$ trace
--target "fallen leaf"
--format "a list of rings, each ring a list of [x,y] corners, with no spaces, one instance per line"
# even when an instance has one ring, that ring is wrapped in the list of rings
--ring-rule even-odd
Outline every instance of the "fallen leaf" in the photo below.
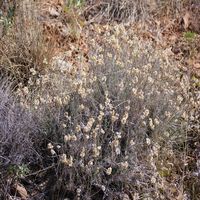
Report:
[[[191,13],[187,12],[186,13],[183,17],[184,25],[184,29],[187,29],[189,26],[190,22],[189,18],[190,20],[190,14]]]
[[[22,200],[27,200],[28,198],[28,194],[25,188],[24,187],[24,186],[17,184],[16,183],[15,188],[18,196],[19,195],[20,196]]]

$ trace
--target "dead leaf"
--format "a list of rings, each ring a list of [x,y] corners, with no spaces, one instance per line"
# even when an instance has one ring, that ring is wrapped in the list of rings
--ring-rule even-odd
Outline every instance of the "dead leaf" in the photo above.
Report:
[[[184,24],[184,28],[185,30],[189,27],[190,21],[190,14],[191,13],[187,12],[186,13],[183,17]]]
[[[15,188],[18,196],[19,195],[20,196],[22,200],[27,200],[28,198],[28,194],[25,188],[24,187],[24,186],[17,184],[16,183]]]

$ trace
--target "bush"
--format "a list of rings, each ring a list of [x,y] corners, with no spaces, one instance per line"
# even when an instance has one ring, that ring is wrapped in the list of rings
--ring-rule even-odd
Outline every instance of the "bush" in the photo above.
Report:
[[[189,186],[191,180],[195,180],[195,191],[198,191],[198,181],[192,175],[195,164],[198,173],[198,163],[191,162],[192,169],[188,170],[187,153],[192,154],[192,148],[187,146],[190,135],[198,131],[199,121],[199,114],[195,114],[194,122],[188,117],[188,111],[195,100],[190,100],[188,78],[179,72],[178,63],[174,61],[169,49],[163,50],[156,49],[153,43],[141,41],[128,26],[127,29],[122,25],[93,26],[95,38],[88,41],[90,46],[89,61],[88,65],[82,65],[84,57],[79,56],[81,66],[74,66],[58,57],[50,64],[51,54],[44,43],[40,28],[36,22],[34,10],[22,1],[16,12],[16,17],[14,23],[7,33],[0,41],[2,46],[0,62],[1,74],[15,78],[9,81],[1,78],[0,89],[0,179],[0,198],[6,198],[10,195],[15,196],[12,190],[13,183],[26,183],[26,190],[30,191],[30,198],[45,199],[128,199],[180,199],[184,196],[189,196],[192,190]],[[101,1],[96,14],[107,20],[121,21],[133,17],[135,21],[146,17],[152,12],[147,1]],[[190,142],[191,147],[199,137],[195,141]],[[30,188],[27,182],[32,183]],[[35,192],[37,196],[31,196]],[[36,188],[34,192],[31,187]],[[162,1],[159,6],[163,6]],[[190,123],[188,129],[188,119]],[[188,173],[185,177],[186,169]]]
[[[20,170],[20,166],[27,165],[30,163],[33,164],[37,161],[38,163],[38,155],[34,146],[34,142],[37,142],[36,135],[39,138],[37,134],[39,129],[32,114],[28,111],[20,106],[14,98],[13,93],[13,86],[12,80],[6,80],[1,78],[0,81],[0,143],[0,167],[1,171],[0,176],[1,180],[0,183],[0,188],[1,198],[7,199],[7,195],[10,193],[11,185],[14,183],[17,176],[23,175],[24,172]]]
[[[175,198],[182,185],[181,179],[184,168],[177,170],[178,166],[182,166],[185,161],[180,159],[184,154],[180,149],[184,147],[187,115],[187,83],[186,77],[180,78],[179,71],[167,50],[163,51],[154,49],[151,43],[142,42],[133,34],[120,25],[110,28],[103,27],[107,30],[102,34],[100,45],[91,39],[90,66],[70,66],[64,61],[59,63],[60,68],[55,64],[49,73],[37,79],[38,89],[32,87],[19,88],[18,94],[22,96],[21,104],[35,113],[39,122],[43,141],[40,149],[47,149],[40,152],[43,156],[44,167],[53,167],[46,174],[47,183],[46,188],[48,199],[61,199],[68,198],[73,199],[78,196],[82,199],[122,199],[126,196],[138,198],[149,198],[158,199]],[[175,189],[177,193],[173,192],[174,188],[168,179],[173,178],[173,172],[177,175],[178,184]],[[29,98],[24,101],[24,90]],[[179,160],[180,164],[174,163],[175,159]]]
[[[191,88],[190,92],[192,108],[189,113],[189,117],[187,130],[188,134],[187,141],[187,154],[190,159],[188,160],[187,173],[184,180],[185,189],[190,195],[191,199],[195,199],[196,200],[200,198],[200,192],[199,188],[200,184],[199,180],[200,166],[199,147],[199,143],[200,137],[199,139],[200,131],[200,112],[199,108],[200,104],[200,92],[199,78],[197,78],[193,77],[191,81]]]

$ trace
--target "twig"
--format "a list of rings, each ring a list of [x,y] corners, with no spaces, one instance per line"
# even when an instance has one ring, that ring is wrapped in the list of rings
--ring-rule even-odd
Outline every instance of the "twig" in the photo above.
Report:
[[[23,177],[25,178],[31,176],[37,175],[42,172],[46,171],[56,166],[56,164],[52,165],[43,169],[37,171],[32,173],[25,176]]]

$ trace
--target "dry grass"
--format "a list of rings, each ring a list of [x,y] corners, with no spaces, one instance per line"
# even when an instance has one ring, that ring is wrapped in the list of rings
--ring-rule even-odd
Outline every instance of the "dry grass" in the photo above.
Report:
[[[119,22],[126,21],[136,22],[140,21],[140,24],[143,20],[143,22],[147,22],[153,18],[155,16],[165,15],[176,17],[181,14],[183,8],[189,4],[190,5],[196,1],[184,0],[186,1],[169,0],[165,1],[151,0],[131,0],[127,1],[127,0],[120,1],[112,0],[104,0],[100,1],[96,0],[86,0],[86,5],[88,5],[87,9],[85,11],[85,15],[88,20],[92,22],[102,22],[115,21]]]
[[[1,38],[0,43],[1,47],[0,54],[0,72],[6,76],[10,76],[22,83],[26,83],[29,78],[31,74],[29,69],[33,69],[40,72],[45,70],[46,66],[43,60],[49,60],[52,55],[51,49],[49,45],[45,43],[45,39],[42,33],[42,29],[37,18],[37,8],[34,3],[23,1],[17,2],[17,7],[15,11],[15,17],[13,21],[8,29],[6,34]]]
[[[188,154],[192,157],[192,145],[200,138],[196,135],[199,125],[199,115],[197,110],[199,104],[198,89],[191,88],[189,76],[181,73],[178,67],[180,63],[175,61],[169,49],[156,49],[153,42],[145,42],[138,38],[132,29],[121,24],[115,24],[101,26],[93,25],[88,43],[90,50],[88,54],[88,63],[85,62],[84,54],[77,56],[79,65],[71,64],[57,57],[51,62],[51,54],[44,43],[41,30],[37,23],[35,9],[30,9],[34,4],[27,3],[16,11],[16,16],[13,26],[1,40],[2,45],[0,64],[2,74],[6,77],[12,77],[12,79],[0,78],[0,154],[1,182],[0,186],[1,198],[9,199],[9,196],[15,198],[16,194],[13,190],[13,184],[19,182],[23,184],[27,190],[31,199],[83,199],[94,200],[111,199],[159,199],[179,200],[186,199],[198,199],[198,182],[194,172],[199,173],[199,159],[190,162]],[[116,20],[133,17],[136,21],[140,16],[146,18],[149,14],[147,1],[126,1],[119,2],[107,1],[100,13],[105,19]],[[188,187],[191,181],[195,181],[194,187]],[[191,143],[191,137],[196,137]],[[173,4],[172,8],[180,5]],[[194,111],[189,114],[190,110]]]

